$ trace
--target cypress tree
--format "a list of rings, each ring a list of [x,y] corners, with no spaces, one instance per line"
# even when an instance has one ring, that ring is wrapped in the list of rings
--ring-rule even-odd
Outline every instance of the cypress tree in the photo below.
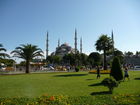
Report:
[[[113,59],[111,70],[110,76],[111,74],[112,78],[113,76],[115,80],[118,81],[119,81],[123,79],[123,75],[120,63],[119,59],[116,57]]]

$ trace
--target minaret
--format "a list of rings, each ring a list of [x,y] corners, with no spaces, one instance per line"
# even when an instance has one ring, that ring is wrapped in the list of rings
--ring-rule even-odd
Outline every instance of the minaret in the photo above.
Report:
[[[82,53],[82,36],[80,39],[80,53]]]
[[[49,44],[47,43],[49,42],[48,35],[49,33],[47,31],[47,35],[46,44],[46,60],[47,62],[48,53],[49,49],[48,48]]]
[[[113,49],[112,47],[113,53],[113,57],[114,55],[114,49],[115,51],[114,46],[114,38],[113,29],[111,34],[112,40]]]
[[[58,47],[60,47],[60,39],[58,39]]]
[[[77,30],[75,28],[75,54],[77,54]]]

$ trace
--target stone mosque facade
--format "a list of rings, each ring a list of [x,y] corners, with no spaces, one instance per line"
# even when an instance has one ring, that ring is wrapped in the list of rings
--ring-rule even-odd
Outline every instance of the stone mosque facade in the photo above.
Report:
[[[70,46],[66,43],[62,44],[62,45],[57,47],[55,52],[54,52],[50,55],[55,55],[63,57],[64,55],[72,53],[75,53],[75,49]]]

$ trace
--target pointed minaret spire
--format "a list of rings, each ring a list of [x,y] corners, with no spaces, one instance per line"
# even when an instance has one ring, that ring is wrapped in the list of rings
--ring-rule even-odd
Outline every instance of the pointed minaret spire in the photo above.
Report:
[[[113,57],[114,55],[114,49],[115,51],[114,44],[114,38],[113,29],[111,35],[112,39],[113,49],[112,48],[113,52]]]
[[[58,47],[60,47],[60,39],[58,39]]]
[[[49,34],[47,30],[47,34],[46,45],[46,59],[47,61],[48,54],[49,48],[48,50],[49,44],[48,43],[49,41],[48,36]]]
[[[111,34],[113,45],[114,43],[114,38],[113,29]]]
[[[82,53],[82,36],[80,39],[80,53]]]
[[[75,55],[77,52],[77,30],[75,28]]]

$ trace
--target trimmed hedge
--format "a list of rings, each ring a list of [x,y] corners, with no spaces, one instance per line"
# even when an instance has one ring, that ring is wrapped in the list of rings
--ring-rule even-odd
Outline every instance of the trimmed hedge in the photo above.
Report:
[[[112,64],[111,71],[110,75],[117,81],[119,81],[123,79],[123,75],[120,62],[118,58],[116,56],[113,60]]]

